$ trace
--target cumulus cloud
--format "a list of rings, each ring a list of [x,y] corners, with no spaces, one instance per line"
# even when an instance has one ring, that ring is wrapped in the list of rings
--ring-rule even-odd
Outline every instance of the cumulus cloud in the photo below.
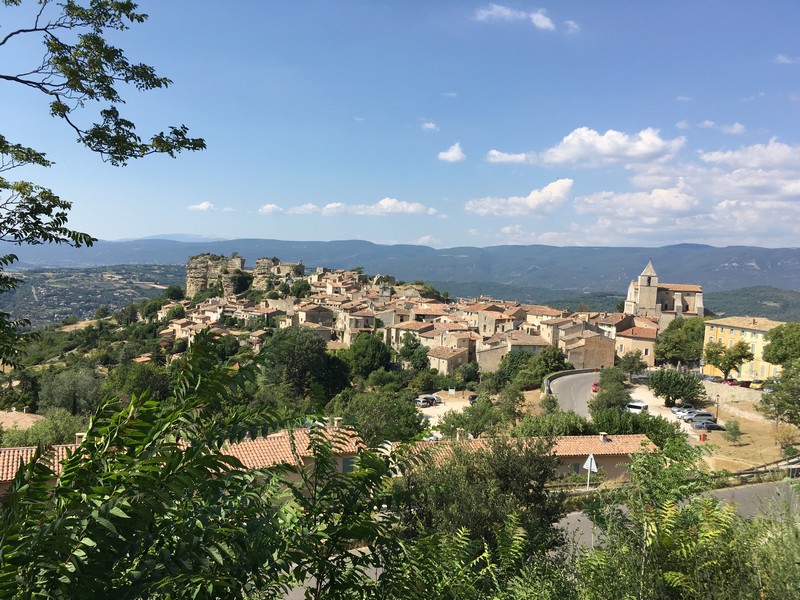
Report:
[[[485,7],[477,9],[474,16],[475,20],[482,21],[492,21],[499,20],[506,21],[523,20],[529,17],[527,12],[492,3]]]
[[[566,202],[571,191],[573,183],[573,179],[559,179],[540,189],[535,189],[523,198],[514,196],[506,198],[489,197],[471,200],[466,203],[465,208],[466,212],[483,216],[518,216],[532,214],[549,214],[556,208]]]
[[[430,208],[418,202],[409,202],[387,197],[382,199],[374,204],[347,204],[339,202],[331,203],[324,206],[322,210],[323,216],[332,216],[342,214],[346,214],[366,216],[409,215],[433,215],[437,212],[435,208]]]
[[[460,143],[457,142],[445,151],[439,152],[437,156],[439,160],[447,162],[460,162],[466,159],[466,156],[460,147]]]
[[[578,212],[591,213],[598,213],[608,216],[613,215],[618,218],[627,219],[654,217],[689,213],[695,210],[699,204],[699,200],[679,187],[665,189],[659,188],[646,192],[622,193],[602,192],[576,198],[575,207]]]
[[[779,53],[771,60],[775,64],[788,65],[792,65],[800,63],[800,57],[791,57],[783,53]]]
[[[563,23],[568,34],[569,33],[576,33],[580,32],[581,28],[579,24],[572,20],[568,20]]]
[[[433,122],[428,121],[421,123],[421,129],[424,131],[439,131],[439,128],[437,124]]]
[[[779,142],[774,138],[767,144],[759,144],[743,147],[737,150],[729,151],[701,152],[700,157],[703,162],[720,165],[726,165],[736,168],[763,169],[789,169],[796,170],[800,165],[800,146],[792,146]]]
[[[508,163],[512,164],[533,163],[536,161],[536,153],[507,153],[493,149],[487,153],[486,160],[491,163]]]
[[[424,235],[419,238],[410,243],[417,245],[432,246],[437,246],[441,245],[441,240],[431,235]]]
[[[283,212],[283,209],[279,206],[270,202],[259,207],[257,211],[260,214],[273,214]]]
[[[214,204],[208,201],[204,201],[197,204],[187,206],[186,209],[192,211],[209,211],[214,208]]]
[[[354,119],[357,123],[361,123],[365,122],[365,118],[357,116],[355,116]]]
[[[721,125],[720,130],[724,133],[729,134],[736,135],[744,133],[746,129],[745,126],[738,122],[734,122],[733,124],[727,125]]]
[[[705,120],[697,124],[698,128],[710,129],[715,127],[715,122],[711,120]]]
[[[530,14],[530,19],[533,24],[537,29],[549,31],[553,31],[556,29],[554,24],[552,20],[548,17],[543,9],[541,9]]]
[[[442,92],[442,96],[448,98],[456,98],[458,93],[450,91],[448,92]]]
[[[318,206],[312,203],[307,203],[290,208],[287,212],[291,214],[304,215],[308,215],[317,213],[321,210]]]
[[[676,128],[680,129],[681,130],[686,130],[690,128],[690,125],[687,120],[684,120],[680,121],[675,124]]]
[[[692,98],[688,96],[683,95],[679,95],[676,99],[678,102],[687,103],[692,101]]]
[[[541,163],[554,165],[575,163],[579,164],[600,165],[616,163],[634,163],[668,159],[673,157],[685,143],[685,138],[681,137],[671,140],[661,139],[658,129],[648,128],[631,135],[611,129],[602,134],[586,127],[580,127],[563,138],[561,143],[541,153],[538,158]]]

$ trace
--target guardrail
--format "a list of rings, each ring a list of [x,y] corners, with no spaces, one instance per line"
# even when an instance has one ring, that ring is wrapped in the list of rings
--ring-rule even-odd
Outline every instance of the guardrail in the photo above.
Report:
[[[588,373],[598,372],[597,369],[574,369],[572,370],[567,370],[553,373],[544,378],[542,387],[547,394],[551,393],[550,385],[552,381],[570,375]]]

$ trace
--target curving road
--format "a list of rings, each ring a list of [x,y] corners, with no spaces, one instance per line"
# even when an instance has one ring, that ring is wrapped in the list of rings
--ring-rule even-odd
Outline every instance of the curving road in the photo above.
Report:
[[[599,380],[600,372],[594,373],[583,373],[565,376],[554,380],[551,384],[551,392],[558,398],[560,406],[563,411],[572,411],[586,418],[589,418],[588,403],[592,393],[590,388],[594,382]]]

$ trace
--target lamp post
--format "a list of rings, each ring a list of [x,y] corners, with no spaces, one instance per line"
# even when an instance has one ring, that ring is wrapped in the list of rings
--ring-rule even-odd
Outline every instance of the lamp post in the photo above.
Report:
[[[720,394],[716,394],[715,398],[716,404],[716,417],[715,417],[718,421],[719,417],[720,399]]]

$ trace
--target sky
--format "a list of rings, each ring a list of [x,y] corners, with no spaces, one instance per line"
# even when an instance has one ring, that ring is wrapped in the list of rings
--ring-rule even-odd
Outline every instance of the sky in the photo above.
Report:
[[[146,158],[115,168],[75,143],[75,135],[48,113],[46,101],[34,92],[0,81],[0,130],[8,139],[44,150],[55,166],[20,173],[73,202],[69,226],[107,240],[177,233],[216,238],[264,238],[288,240],[362,239],[385,244],[419,244],[441,248],[511,244],[544,244],[560,246],[660,246],[676,243],[797,247],[800,228],[800,1],[757,2],[734,0],[504,2],[331,0],[298,2],[173,0],[139,3],[150,19],[113,38],[132,60],[150,64],[174,82],[168,89],[144,92],[126,88],[124,112],[144,135],[183,123],[208,143],[204,152]],[[39,47],[24,42],[0,47],[0,74],[40,59]],[[0,37],[37,6],[1,8]],[[89,102],[85,120],[98,108]]]

